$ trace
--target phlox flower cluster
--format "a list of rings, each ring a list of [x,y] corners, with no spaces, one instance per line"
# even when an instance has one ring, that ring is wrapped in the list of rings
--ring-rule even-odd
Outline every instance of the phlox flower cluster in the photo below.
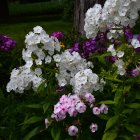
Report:
[[[122,58],[124,56],[124,52],[122,51],[116,51],[114,47],[114,44],[111,44],[108,48],[108,50],[106,51],[111,52],[112,56],[115,57],[116,57],[115,64],[117,67],[118,68],[117,73],[120,75],[124,75],[126,72],[125,68],[125,64]]]
[[[80,54],[82,58],[86,58],[86,59],[88,58],[95,53],[101,53],[106,51],[106,46],[107,48],[106,44],[108,41],[107,36],[106,38],[106,33],[102,33],[104,32],[100,33],[94,38],[92,38],[88,40],[84,41],[82,45],[79,43],[78,42],[74,43],[73,47],[69,49],[71,53],[72,52],[75,52],[73,51],[78,52],[80,53],[78,54]]]
[[[33,28],[33,32],[28,32],[30,33],[26,35],[25,44],[26,42],[26,47],[22,52],[22,57],[25,62],[25,65],[13,70],[11,74],[10,80],[8,84],[7,85],[7,90],[9,93],[12,89],[13,90],[16,92],[23,93],[24,91],[25,90],[30,88],[31,87],[34,89],[32,90],[36,90],[41,83],[47,79],[43,79],[42,74],[42,69],[37,67],[39,65],[50,63],[55,52],[55,51],[59,52],[60,50],[60,44],[57,38],[53,37],[54,36],[49,37],[49,35],[44,31],[42,27],[38,26],[37,26]],[[36,66],[34,70],[31,69],[34,64]]]
[[[88,92],[99,91],[97,90],[103,91],[103,88],[105,84],[105,81],[103,79],[99,81],[99,78],[97,74],[93,73],[91,69],[86,69],[84,70],[79,71],[76,75],[75,75],[73,80],[71,84],[72,85],[74,89],[73,88],[74,93],[81,94],[84,92]]]
[[[85,30],[87,38],[91,38],[96,36],[99,31],[104,31],[108,29],[110,29],[110,33],[109,31],[108,36],[109,39],[113,38],[117,38],[119,34],[122,34],[122,30],[114,30],[116,29],[114,28],[119,28],[124,26],[128,26],[133,27],[138,17],[138,12],[140,8],[140,1],[138,0],[106,0],[105,5],[104,3],[103,9],[100,4],[95,4],[95,6],[94,7],[89,9],[86,14],[84,30]],[[112,29],[113,27],[114,29]]]
[[[86,59],[82,58],[79,53],[74,51],[74,52],[71,53],[67,50],[60,54],[62,55],[57,54],[53,56],[54,60],[57,64],[56,64],[58,68],[59,72],[55,74],[58,81],[59,86],[72,85],[73,91],[75,93],[80,94],[83,92],[92,92],[93,90],[98,91],[96,90],[100,90],[102,91],[104,83],[105,82],[101,82],[101,84],[99,84],[99,78],[97,74],[93,73],[91,69],[89,69],[90,67],[93,68],[93,64],[91,62],[87,62]]]
[[[35,55],[36,58],[34,58],[35,64],[38,65],[42,65],[42,64],[45,60],[45,63],[50,63],[52,58],[52,55],[54,55],[54,52],[57,51],[59,52],[60,50],[60,44],[57,38],[52,36],[50,38],[49,36],[43,29],[42,27],[38,26],[33,28],[33,32],[28,32],[30,33],[26,35],[25,44],[26,42],[26,49],[23,49],[22,56],[23,54],[23,60],[24,58],[25,62],[29,61],[33,61],[32,55]]]
[[[26,90],[27,90],[31,88],[32,87],[35,91],[39,85],[44,81],[41,77],[38,76],[40,75],[36,75],[35,72],[31,71],[30,68],[29,68],[25,65],[26,66],[22,66],[18,68],[16,68],[12,70],[10,80],[8,84],[7,85],[7,92],[10,92],[12,90],[19,93],[23,93],[25,89]]]
[[[64,95],[60,98],[58,103],[54,106],[54,110],[52,115],[52,119],[55,119],[56,121],[60,121],[64,120],[67,116],[67,114],[71,117],[75,117],[79,114],[77,113],[85,113],[88,105],[91,108],[94,115],[98,115],[102,113],[107,114],[108,112],[108,107],[104,104],[103,104],[99,107],[94,106],[95,100],[94,96],[90,93],[87,92],[81,95],[80,96],[76,94],[72,95],[70,94],[68,95]],[[75,136],[78,132],[78,128],[76,126],[71,126],[68,128],[68,132],[70,136]],[[90,127],[91,131],[94,133],[96,130],[97,132],[97,124],[93,124],[93,122]],[[49,123],[47,118],[46,120],[45,118],[45,125],[47,125],[46,127],[48,128]],[[74,131],[76,127],[76,132],[71,131],[71,129],[73,130],[74,128]]]
[[[0,51],[2,51],[6,52],[11,50],[12,48],[16,46],[16,41],[5,35],[0,35]]]

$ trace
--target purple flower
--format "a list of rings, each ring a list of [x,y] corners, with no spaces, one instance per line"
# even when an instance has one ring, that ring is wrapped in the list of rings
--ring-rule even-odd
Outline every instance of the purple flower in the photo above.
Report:
[[[78,128],[75,126],[73,125],[68,128],[68,132],[70,136],[76,136],[78,132]]]
[[[136,53],[137,52],[140,52],[140,47],[134,49]]]
[[[61,86],[62,87],[58,87],[56,90],[56,92],[62,92],[66,89],[65,88]]]
[[[10,51],[15,45],[16,47],[16,41],[7,36],[4,35],[0,35],[0,50],[3,51]]]
[[[81,47],[79,43],[77,42],[75,43],[74,43],[73,47],[69,50],[71,53],[75,51],[75,52],[79,52]]]
[[[98,34],[97,37],[98,38],[102,40],[106,39],[105,33],[102,32]]]
[[[130,28],[131,27],[125,27],[124,30],[124,34],[128,42],[130,42],[132,39],[134,34],[133,33]]]
[[[115,62],[117,58],[113,56],[107,56],[106,55],[105,60],[110,62],[113,63]]]
[[[90,125],[90,129],[92,133],[95,133],[97,131],[98,127],[98,125],[94,123],[93,123]]]
[[[58,40],[62,40],[64,36],[62,32],[53,32],[51,36],[53,36],[57,38]]]
[[[140,75],[140,65],[139,65],[134,69],[133,68],[130,75],[134,77],[135,77],[139,75]]]

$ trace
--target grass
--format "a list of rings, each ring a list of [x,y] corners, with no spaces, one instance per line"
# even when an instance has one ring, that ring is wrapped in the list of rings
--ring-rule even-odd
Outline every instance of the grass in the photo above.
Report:
[[[32,15],[49,14],[59,14],[63,12],[63,3],[58,1],[51,1],[49,2],[32,3],[26,4],[14,3],[10,3],[9,6],[9,10],[10,16],[25,16],[29,15],[28,16]]]

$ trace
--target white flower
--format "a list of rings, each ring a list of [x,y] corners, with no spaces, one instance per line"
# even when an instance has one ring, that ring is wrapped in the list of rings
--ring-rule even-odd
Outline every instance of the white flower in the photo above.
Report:
[[[58,54],[57,54],[53,56],[55,62],[60,62],[61,60],[61,56]]]
[[[50,123],[48,119],[46,117],[45,121],[45,125],[47,129],[48,128]]]
[[[138,39],[134,38],[133,38],[131,42],[131,44],[135,49],[139,47],[140,47],[140,43]]]
[[[41,68],[36,68],[35,70],[35,74],[38,76],[39,76],[43,73],[42,72]]]
[[[115,56],[116,54],[116,50],[114,48],[114,44],[112,44],[112,46],[111,44],[107,50],[109,52],[111,52],[112,56]]]
[[[117,54],[118,57],[120,58],[124,56],[124,52],[122,51],[118,51]]]
[[[46,57],[45,58],[45,63],[50,63],[52,59],[49,55]]]
[[[37,26],[33,28],[34,33],[39,33],[40,34],[43,30],[44,29],[40,26]]]

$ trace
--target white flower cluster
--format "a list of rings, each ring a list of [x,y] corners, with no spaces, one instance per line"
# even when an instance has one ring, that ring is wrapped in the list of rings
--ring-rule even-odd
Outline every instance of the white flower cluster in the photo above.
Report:
[[[68,84],[71,84],[71,82],[76,73],[77,73],[81,70],[83,70],[87,68],[88,66],[88,64],[85,59],[84,59],[80,56],[78,52],[75,52],[71,53],[67,50],[65,51],[60,55],[55,55],[53,60],[57,62],[57,66],[59,70],[59,73],[56,73],[56,77],[58,81],[59,86],[64,86]]]
[[[13,69],[13,71],[12,71],[9,83],[7,85],[7,90],[9,93],[12,89],[13,90],[16,92],[23,93],[24,91],[25,90],[31,87],[34,89],[32,90],[36,90],[38,87],[44,80],[42,77],[42,72],[41,68],[37,68],[37,66],[34,71],[32,70],[31,69],[31,68],[34,63],[37,65],[42,65],[43,62],[48,63],[50,63],[52,59],[52,55],[54,55],[55,50],[58,51],[60,51],[60,44],[57,38],[53,37],[49,37],[49,35],[44,31],[42,27],[38,26],[37,26],[33,28],[33,32],[28,32],[30,33],[26,35],[25,44],[26,42],[26,49],[23,49],[22,53],[22,57],[25,62],[25,65],[17,69]],[[33,54],[34,56],[34,57],[32,56]]]
[[[99,82],[99,78],[97,74],[93,73],[91,69],[84,69],[86,70],[82,70],[77,73],[74,77],[73,82],[71,84],[73,87],[74,93],[81,94],[87,92],[91,92],[99,90],[102,91],[103,89],[103,87],[105,83],[102,79],[100,84]]]
[[[8,84],[7,85],[7,92],[11,92],[9,91],[14,90],[15,92],[22,93],[25,91],[23,90],[27,90],[31,88],[31,85],[33,89],[36,90],[39,85],[43,82],[43,79],[30,70],[31,69],[25,66],[27,65],[17,68],[19,69],[14,69],[12,70],[10,80]]]
[[[112,28],[116,28],[124,26],[128,26],[133,27],[138,17],[138,12],[140,9],[140,1],[138,0],[106,0],[106,1],[103,8],[101,8],[101,5],[97,4],[92,8],[89,9],[86,14],[84,30],[85,30],[87,38],[91,38],[96,36],[98,31],[103,31],[107,29],[107,28],[111,29]],[[117,37],[119,33],[123,32],[121,31],[115,30],[111,30],[109,33],[109,38],[113,37]]]
[[[93,68],[93,66],[91,62],[86,62],[86,60],[80,56],[78,52],[75,52],[71,53],[67,50],[60,55],[58,55],[58,54],[54,56],[54,61],[58,62],[57,63],[58,69],[59,69],[59,73],[56,73],[56,77],[58,81],[59,86],[64,86],[69,84],[72,85],[73,89],[73,92],[77,94],[81,94],[84,92],[92,92],[93,90],[97,91],[98,90],[102,91],[104,83],[99,83],[99,76],[94,73],[93,73],[91,69],[89,69],[90,67]]]
[[[100,4],[95,4],[93,8],[88,9],[87,14],[86,12],[85,22],[84,29],[86,33],[87,38],[95,37],[97,34],[99,30],[100,26],[101,25],[102,25],[100,20],[101,18],[102,8]]]
[[[117,60],[115,60],[115,64],[118,68],[118,69],[117,73],[121,75],[124,75],[126,72],[125,67],[124,69],[125,64],[123,60],[121,59],[124,55],[124,52],[122,51],[116,51],[113,44],[111,45],[110,45],[107,51],[110,52],[111,52],[112,56],[117,57]]]
[[[32,55],[35,55],[37,58],[35,60],[36,65],[42,65],[42,62],[45,61],[45,63],[50,63],[52,58],[51,56],[54,55],[54,51],[57,50],[55,51],[60,51],[60,44],[57,38],[53,37],[54,36],[49,37],[49,35],[44,31],[42,27],[38,26],[37,26],[33,28],[33,32],[28,32],[30,33],[26,35],[25,44],[26,42],[26,49],[27,50],[23,49],[22,56],[26,63],[28,61],[32,62],[33,60]]]

